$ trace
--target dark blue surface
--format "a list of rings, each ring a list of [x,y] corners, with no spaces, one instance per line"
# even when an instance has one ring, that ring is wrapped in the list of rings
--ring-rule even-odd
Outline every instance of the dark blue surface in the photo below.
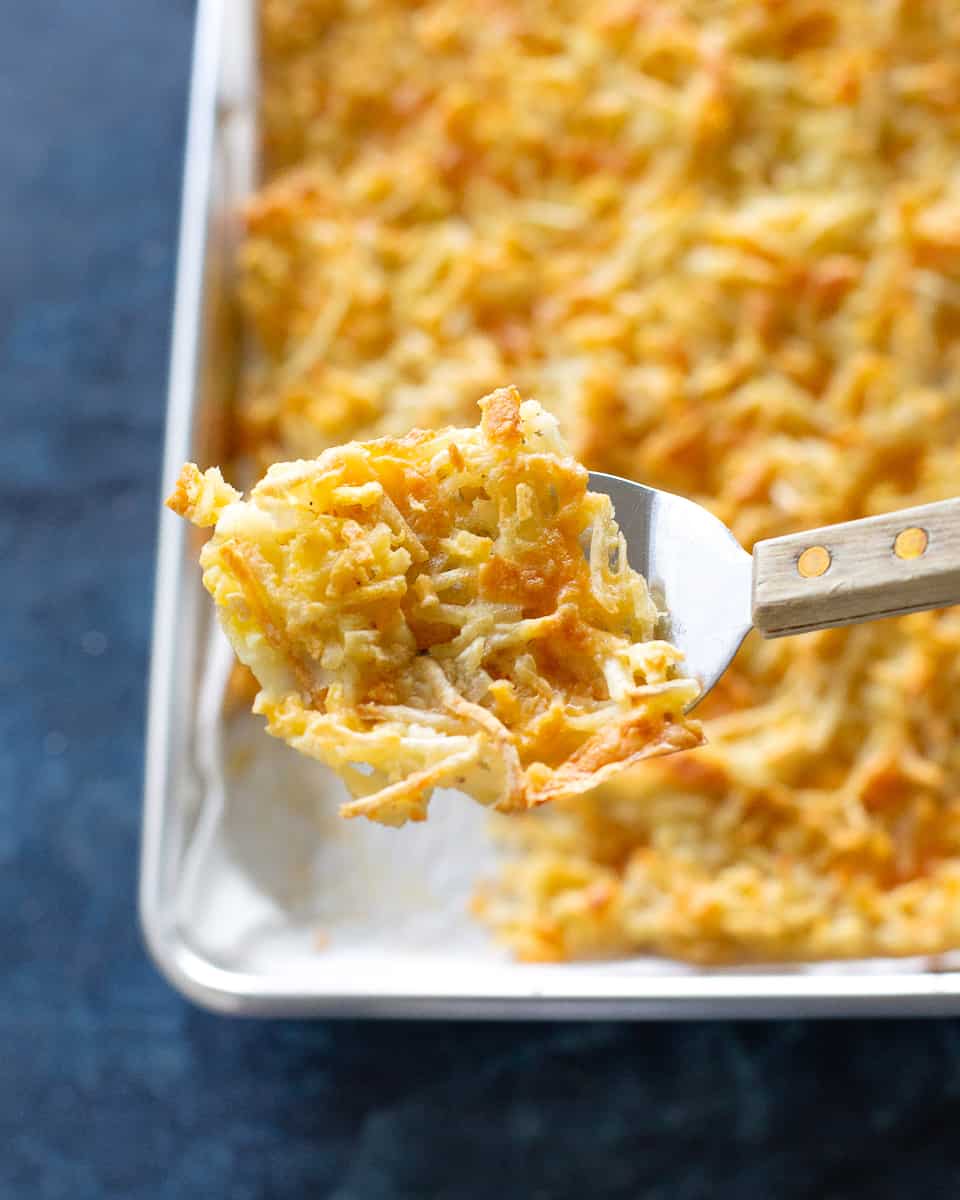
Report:
[[[646,1197],[666,1200],[950,1196],[960,1195],[960,1029],[955,1022],[624,1026],[236,1022],[199,1013],[168,988],[145,958],[134,916],[152,559],[192,6],[187,0],[0,0],[0,596],[0,1108],[0,1198],[189,1197],[333,1197],[337,1200]]]

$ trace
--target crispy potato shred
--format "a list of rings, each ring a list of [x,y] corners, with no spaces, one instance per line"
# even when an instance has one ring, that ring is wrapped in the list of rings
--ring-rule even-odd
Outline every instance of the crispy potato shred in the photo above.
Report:
[[[587,491],[587,472],[568,454],[552,417],[509,387],[482,399],[480,427],[423,432],[329,449],[316,460],[273,465],[245,502],[214,467],[202,475],[192,463],[185,467],[168,505],[199,525],[216,526],[201,555],[203,578],[237,654],[262,684],[253,709],[266,716],[268,731],[339,771],[356,799],[341,808],[345,817],[363,816],[391,826],[425,819],[432,790],[451,785],[504,812],[516,812],[584,792],[644,758],[700,745],[700,726],[682,715],[700,692],[696,682],[678,675],[679,651],[655,635],[659,616],[643,578],[630,568],[608,495]]]
[[[339,0],[262,0],[266,182],[248,209],[240,295],[259,355],[243,384],[237,446],[262,462],[310,456],[342,441],[475,420],[475,398],[511,380],[558,417],[573,454],[588,467],[631,477],[705,502],[749,546],[757,539],[956,495],[960,476],[960,9],[955,0],[525,0],[348,3]],[[731,671],[701,707],[711,744],[693,754],[656,759],[586,795],[556,802],[518,820],[495,818],[510,855],[477,900],[477,912],[521,957],[547,959],[649,951],[704,963],[929,954],[960,946],[960,612],[953,610],[772,642],[749,639]]]

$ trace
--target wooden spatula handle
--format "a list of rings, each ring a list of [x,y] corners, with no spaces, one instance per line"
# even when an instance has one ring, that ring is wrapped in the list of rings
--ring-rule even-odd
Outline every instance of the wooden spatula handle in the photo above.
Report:
[[[960,497],[949,500],[759,542],[754,546],[752,615],[755,627],[766,637],[781,636],[960,603]]]

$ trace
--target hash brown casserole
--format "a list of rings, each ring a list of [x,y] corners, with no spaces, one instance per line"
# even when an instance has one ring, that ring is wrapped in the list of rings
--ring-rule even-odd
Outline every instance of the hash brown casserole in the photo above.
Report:
[[[262,685],[254,706],[274,735],[338,770],[356,798],[340,811],[391,825],[424,819],[433,789],[453,785],[503,812],[517,812],[586,791],[642,759],[702,744],[699,725],[683,716],[700,692],[696,682],[677,675],[677,649],[655,636],[659,615],[642,577],[631,569],[608,495],[587,491],[587,473],[566,451],[554,420],[533,401],[521,402],[516,389],[503,388],[480,401],[481,424],[330,448],[315,460],[273,465],[245,502],[214,467],[202,475],[193,463],[186,466],[167,505],[199,526],[216,526],[201,554],[204,579],[232,645]]]
[[[313,456],[337,441],[472,420],[474,398],[510,379],[557,415],[573,454],[586,465],[686,494],[710,507],[745,543],[956,494],[960,454],[960,6],[952,0],[492,0],[482,10],[464,0],[263,0],[265,185],[249,207],[240,294],[260,355],[244,386],[238,449],[269,459]],[[477,902],[480,914],[521,956],[545,958],[640,950],[711,962],[934,953],[960,944],[960,613],[954,610],[773,642],[752,638],[702,708],[711,742],[702,752],[655,760],[596,792],[500,824],[515,857]]]

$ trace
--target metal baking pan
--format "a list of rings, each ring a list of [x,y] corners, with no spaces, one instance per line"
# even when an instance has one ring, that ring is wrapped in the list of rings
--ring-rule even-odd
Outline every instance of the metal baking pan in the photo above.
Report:
[[[321,768],[268,739],[251,716],[224,719],[222,699],[230,658],[202,595],[194,543],[185,524],[166,513],[160,523],[149,713],[139,911],[147,944],[161,971],[188,997],[207,1008],[235,1014],[485,1017],[649,1018],[869,1014],[933,1014],[960,1011],[958,957],[738,969],[699,969],[654,958],[562,965],[514,964],[465,913],[472,878],[493,855],[481,809],[460,797],[437,797],[427,825],[397,831],[340,822],[331,796],[339,784]],[[230,287],[238,206],[256,183],[256,0],[199,0],[194,50],[163,479],[167,491],[183,461],[216,462],[240,360],[242,339]]]

